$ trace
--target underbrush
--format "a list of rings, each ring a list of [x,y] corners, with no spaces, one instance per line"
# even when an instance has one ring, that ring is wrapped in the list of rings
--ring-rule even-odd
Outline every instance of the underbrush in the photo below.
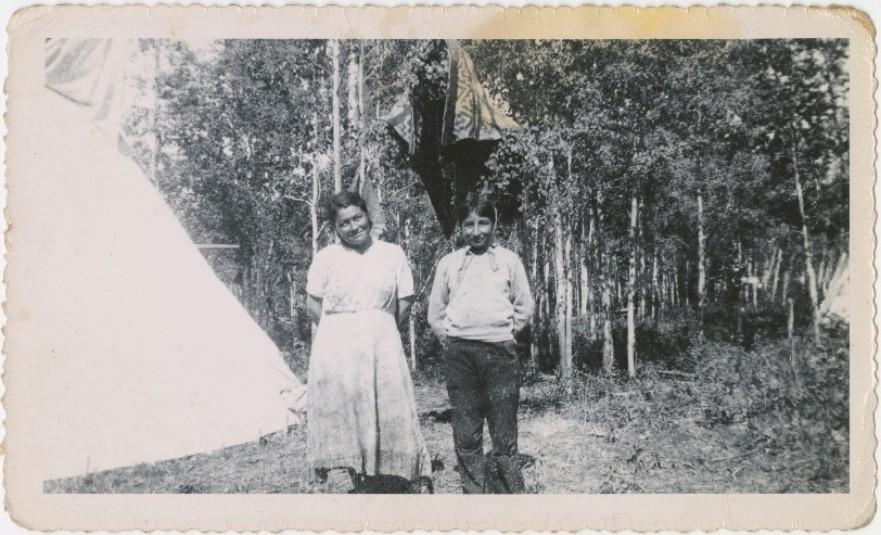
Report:
[[[836,336],[826,336],[820,348],[799,337],[791,347],[788,342],[759,339],[754,352],[723,342],[692,343],[687,347],[654,345],[683,351],[673,359],[640,354],[637,378],[631,379],[620,371],[610,374],[580,368],[567,383],[550,374],[524,374],[519,415],[520,453],[531,462],[523,469],[529,493],[821,493],[848,491],[849,398],[847,329],[840,326]],[[212,493],[266,492],[300,493],[340,492],[337,487],[313,483],[305,462],[305,427],[299,427],[289,434],[277,433],[257,441],[190,457],[114,470],[45,483],[45,492]],[[459,493],[450,422],[451,414],[439,361],[426,358],[414,378],[423,434],[435,467],[434,484],[437,493]]]

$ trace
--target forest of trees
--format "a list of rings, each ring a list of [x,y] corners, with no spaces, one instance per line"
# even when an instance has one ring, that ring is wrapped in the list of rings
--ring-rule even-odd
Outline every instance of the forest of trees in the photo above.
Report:
[[[521,216],[500,226],[499,241],[522,254],[538,305],[522,358],[532,370],[553,371],[567,381],[578,368],[619,369],[636,375],[642,361],[674,357],[679,345],[716,337],[729,338],[746,316],[762,336],[787,336],[788,322],[818,343],[832,325],[823,319],[828,294],[846,270],[849,232],[847,40],[461,41],[485,87],[520,127],[508,131],[490,157],[480,187],[502,204],[516,205]],[[142,40],[135,61],[144,67],[127,84],[134,106],[125,126],[129,147],[217,272],[258,322],[292,359],[307,352],[310,330],[304,309],[305,274],[314,252],[333,239],[321,205],[333,192],[370,182],[382,206],[386,239],[401,244],[410,259],[418,292],[410,323],[401,335],[414,366],[434,360],[438,349],[424,318],[435,263],[455,246],[455,237],[447,240],[405,146],[395,139],[382,116],[420,83],[444,92],[448,63],[444,41],[229,40],[196,46],[177,41]]]

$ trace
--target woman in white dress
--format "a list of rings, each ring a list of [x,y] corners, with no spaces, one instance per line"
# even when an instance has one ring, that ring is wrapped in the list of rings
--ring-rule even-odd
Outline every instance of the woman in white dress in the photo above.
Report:
[[[321,480],[330,469],[345,468],[353,475],[356,490],[370,491],[370,483],[389,476],[414,483],[413,488],[421,492],[430,491],[431,461],[420,431],[412,383],[397,325],[406,321],[413,295],[413,280],[405,253],[399,246],[375,239],[370,235],[371,224],[365,202],[357,193],[344,192],[333,196],[330,213],[339,242],[328,246],[315,255],[307,276],[307,313],[318,324],[309,361],[307,424],[308,460]]]

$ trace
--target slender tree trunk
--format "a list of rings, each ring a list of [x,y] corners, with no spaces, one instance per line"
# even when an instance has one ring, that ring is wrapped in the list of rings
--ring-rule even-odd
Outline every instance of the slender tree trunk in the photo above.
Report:
[[[595,241],[598,254],[598,270],[601,299],[600,308],[602,319],[602,353],[603,369],[606,374],[611,374],[614,369],[614,350],[612,324],[612,290],[610,276],[610,262],[608,256],[608,245],[604,237],[603,205],[604,201],[602,190],[598,188],[596,195],[596,211],[595,215],[596,227],[596,237]]]
[[[650,297],[650,316],[653,321],[657,321],[660,311],[662,301],[659,286],[659,272],[657,248],[654,248],[652,256],[652,273]]]
[[[574,289],[572,262],[572,235],[571,228],[567,227],[564,230],[565,239],[564,248],[564,264],[566,271],[564,282],[566,292],[565,299],[565,324],[564,322],[565,334],[566,354],[568,355],[570,371],[571,376],[573,352],[573,311]]]
[[[773,303],[776,301],[776,297],[780,272],[783,261],[782,253],[782,249],[778,249],[776,253],[777,257],[773,270],[772,279],[770,289],[769,302]]]
[[[636,376],[635,317],[634,311],[635,303],[636,277],[637,261],[636,256],[637,252],[636,233],[638,204],[635,193],[631,200],[630,233],[631,249],[628,273],[627,296],[627,357],[628,375],[632,378]]]
[[[536,292],[539,302],[538,306],[534,308],[530,337],[530,364],[532,373],[538,372],[539,349],[538,340],[539,330],[541,323],[541,301],[543,292],[539,285],[541,278],[538,271],[538,262],[541,234],[539,229],[540,225],[537,224],[533,234],[531,268],[530,274],[532,279],[531,283]]]
[[[586,238],[584,238],[585,250],[581,258],[582,270],[582,288],[585,297],[584,302],[584,314],[588,319],[587,323],[588,335],[591,339],[595,339],[595,330],[596,309],[594,293],[594,288],[595,282],[591,279],[589,269],[596,269],[597,261],[596,263],[597,255],[595,249],[595,228],[594,211],[591,205],[588,209],[588,229]]]
[[[341,124],[339,94],[340,84],[340,47],[339,40],[335,39],[330,41],[332,61],[332,128],[333,150],[333,165],[334,193],[339,193],[342,189],[341,158]]]
[[[408,318],[408,331],[409,343],[411,366],[411,370],[415,372],[417,368],[416,326],[415,323],[415,315],[411,312]],[[412,261],[412,252],[411,229],[412,225],[411,220],[409,216],[405,218],[404,227],[404,241],[408,260]]]
[[[312,259],[318,251],[318,238],[319,228],[318,213],[317,209],[320,196],[320,173],[316,157],[312,167],[312,191],[310,203],[308,203],[311,228],[311,239]]]
[[[791,277],[791,273],[788,268],[784,273],[782,285],[781,299],[781,303],[786,303],[789,296],[789,285]]]
[[[671,302],[672,306],[676,307],[680,304],[679,285],[678,272],[679,268],[678,264],[674,264],[674,268],[672,276],[673,282],[672,280],[673,285],[671,290]]]
[[[357,93],[359,128],[358,126],[359,142],[359,176],[362,182],[369,179],[367,175],[368,148],[367,143],[367,112],[364,73],[364,66],[365,58],[363,41],[359,41],[358,66],[358,76]]]
[[[562,380],[567,381],[571,378],[571,353],[568,349],[566,337],[566,302],[567,294],[565,272],[565,259],[562,217],[558,211],[553,216],[554,250],[555,305],[555,312],[557,336],[559,356],[560,376]]]
[[[753,308],[757,308],[758,292],[758,276],[755,270],[755,261],[751,260],[749,264],[749,271],[751,296],[751,300]]]
[[[287,279],[289,288],[289,317],[292,324],[296,321],[296,309],[295,305],[296,295],[296,280],[292,272],[287,272],[285,275]]]
[[[706,279],[705,268],[705,240],[703,218],[703,198],[702,193],[698,193],[697,203],[698,209],[698,303],[699,325],[699,337],[700,343],[703,343],[704,337],[704,322],[705,290]]]
[[[793,146],[792,153],[794,176],[800,214],[802,222],[802,231],[804,247],[806,272],[806,280],[811,301],[813,318],[813,334],[815,343],[820,344],[820,319],[816,277],[813,265],[813,257],[811,244],[808,231],[807,222],[804,205],[804,201],[797,156]]]
[[[771,257],[771,261],[763,276],[764,299],[767,301],[773,302],[776,289],[777,279],[779,272],[779,261],[780,249],[774,249]]]
[[[789,344],[790,344],[790,362],[794,363],[795,346],[794,333],[794,303],[793,299],[789,298],[786,301],[788,305],[787,328]]]

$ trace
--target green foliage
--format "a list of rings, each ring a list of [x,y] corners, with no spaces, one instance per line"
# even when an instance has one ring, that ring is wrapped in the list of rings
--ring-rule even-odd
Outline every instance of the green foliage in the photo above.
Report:
[[[803,176],[808,228],[819,252],[846,250],[848,230],[847,42],[842,40],[632,41],[462,41],[486,87],[521,126],[507,134],[487,163],[490,173],[483,186],[501,204],[518,206],[524,217],[517,228],[503,229],[503,242],[524,256],[536,294],[553,302],[553,268],[548,281],[532,270],[529,255],[551,256],[554,214],[560,214],[565,231],[573,233],[576,246],[565,275],[574,281],[583,257],[596,296],[604,280],[613,287],[624,282],[634,244],[629,235],[630,202],[639,201],[637,290],[644,301],[652,297],[651,256],[657,253],[660,273],[677,278],[680,303],[687,296],[696,303],[697,193],[703,195],[710,303],[718,300],[723,287],[715,284],[738,255],[764,266],[780,247],[784,258],[780,276],[790,272],[789,296],[802,300],[806,292],[798,276],[805,262],[792,174],[795,161]],[[206,253],[207,258],[260,324],[289,352],[301,351],[310,331],[303,311],[303,289],[313,233],[308,209],[314,172],[319,173],[321,205],[332,191],[331,53],[327,41],[231,40],[196,49],[177,41],[142,40],[139,61],[160,66],[155,77],[134,76],[127,85],[138,97],[125,125],[130,151],[160,189],[196,243],[238,243],[239,250]],[[361,168],[380,193],[390,239],[406,247],[418,289],[415,306],[418,353],[431,356],[436,348],[425,323],[426,299],[436,261],[455,245],[443,237],[419,177],[410,170],[413,162],[378,117],[418,87],[428,101],[445,99],[448,69],[443,41],[373,41],[340,41],[341,166],[344,188],[359,178]],[[552,355],[553,312],[532,330],[545,341],[541,351]],[[778,301],[764,297],[760,312],[779,324]],[[320,247],[332,238],[326,224],[317,239]],[[612,308],[620,310],[619,294],[613,291]],[[582,244],[590,228],[594,241]],[[715,313],[711,304],[707,312],[711,324]]]

